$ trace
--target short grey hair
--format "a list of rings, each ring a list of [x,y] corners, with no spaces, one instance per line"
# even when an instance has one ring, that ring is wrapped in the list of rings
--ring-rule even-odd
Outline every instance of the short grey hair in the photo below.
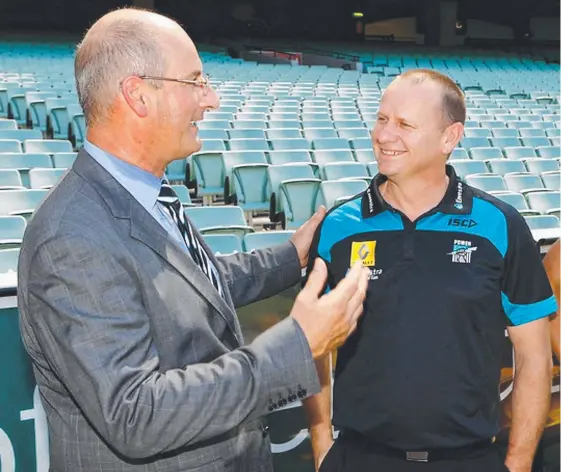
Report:
[[[75,77],[79,102],[83,110],[86,122],[89,125],[103,118],[111,104],[120,91],[121,81],[130,76],[137,75],[164,76],[166,65],[163,53],[155,29],[140,18],[121,18],[102,28],[96,29],[96,25],[87,33],[82,42],[78,45],[75,58]],[[152,84],[156,89],[163,85],[154,80]]]

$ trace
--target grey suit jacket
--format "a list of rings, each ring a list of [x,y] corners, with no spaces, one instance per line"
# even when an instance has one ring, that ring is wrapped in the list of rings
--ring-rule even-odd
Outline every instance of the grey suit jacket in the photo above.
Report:
[[[27,229],[21,251],[18,275],[18,300],[23,341],[31,357],[48,420],[50,443],[51,467],[54,472],[201,471],[271,471],[270,444],[263,431],[261,419],[272,403],[304,389],[310,396],[320,389],[309,346],[298,324],[288,317],[245,346],[234,308],[267,297],[296,284],[301,273],[294,245],[288,243],[271,249],[213,259],[220,272],[225,294],[223,299],[193,261],[130,194],[90,156],[82,150],[74,165],[37,210]]]

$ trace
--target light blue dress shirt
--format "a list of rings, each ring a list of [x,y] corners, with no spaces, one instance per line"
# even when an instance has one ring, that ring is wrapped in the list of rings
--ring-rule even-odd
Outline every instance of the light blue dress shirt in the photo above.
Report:
[[[160,192],[162,180],[153,174],[138,167],[115,157],[89,142],[85,140],[83,149],[120,183],[154,218],[168,234],[170,234],[185,251],[190,256],[187,245],[177,226],[163,204],[157,201]],[[219,281],[218,273],[216,268],[210,260],[211,268]]]

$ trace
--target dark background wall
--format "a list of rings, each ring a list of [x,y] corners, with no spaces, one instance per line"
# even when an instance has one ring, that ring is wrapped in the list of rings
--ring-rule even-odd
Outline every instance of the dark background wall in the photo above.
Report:
[[[417,16],[419,32],[424,33],[432,12],[437,10],[439,0],[251,0],[236,2],[232,0],[155,0],[155,9],[178,19],[195,39],[244,36],[262,36],[323,39],[345,39],[353,35],[351,12],[360,11],[364,13],[366,22],[405,16]],[[133,3],[121,0],[0,0],[0,32],[17,30],[36,31],[47,31],[80,33],[106,11]],[[487,20],[515,27],[522,35],[528,28],[529,17],[559,17],[559,0],[459,0],[458,17]],[[240,5],[244,3],[253,10],[252,21],[243,21],[239,16]]]

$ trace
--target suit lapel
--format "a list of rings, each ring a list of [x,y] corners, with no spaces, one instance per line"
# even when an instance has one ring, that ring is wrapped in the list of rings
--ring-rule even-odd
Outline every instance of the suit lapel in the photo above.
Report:
[[[76,172],[86,178],[99,193],[109,206],[116,219],[130,219],[130,236],[134,239],[143,243],[152,249],[177,270],[180,275],[203,297],[208,301],[219,314],[223,317],[239,345],[243,342],[232,304],[227,284],[221,273],[220,278],[230,306],[213,286],[211,282],[191,258],[166,232],[161,226],[132,196],[127,190],[123,187],[100,165],[90,156],[82,150],[73,167]],[[206,252],[212,257],[213,263],[217,264],[211,252]],[[205,243],[205,250],[209,250]]]

